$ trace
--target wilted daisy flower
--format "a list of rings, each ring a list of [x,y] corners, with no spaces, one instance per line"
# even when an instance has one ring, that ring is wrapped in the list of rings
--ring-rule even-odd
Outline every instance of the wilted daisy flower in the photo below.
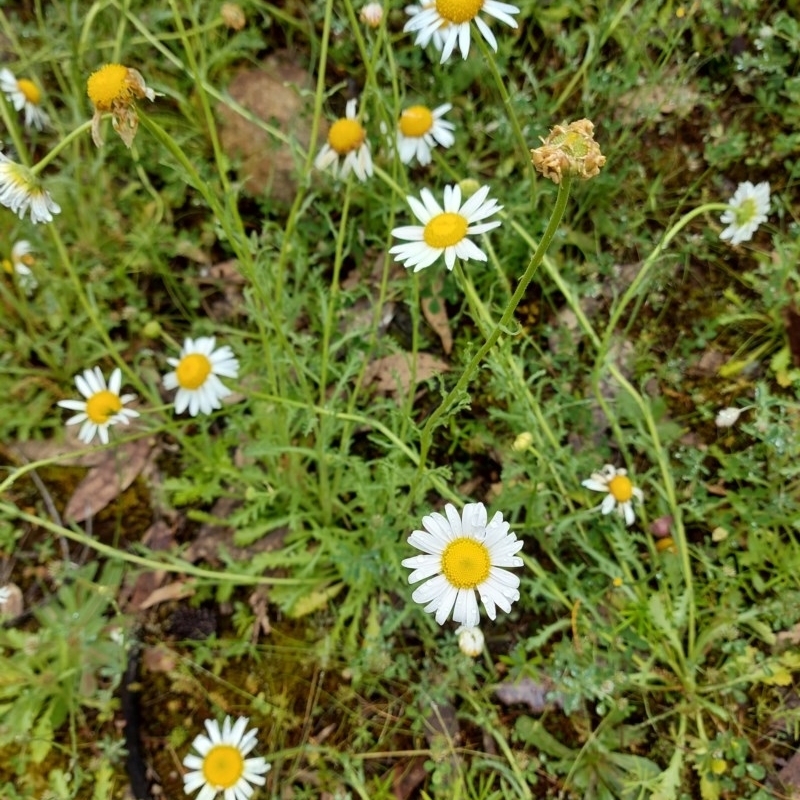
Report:
[[[413,14],[403,27],[406,32],[418,32],[415,42],[424,47],[431,41],[438,32],[443,41],[441,63],[447,60],[458,43],[463,59],[467,58],[470,46],[470,23],[474,21],[480,33],[493,50],[497,52],[497,42],[489,27],[479,15],[482,11],[516,29],[517,24],[512,15],[520,12],[518,7],[495,0],[436,0],[430,4],[423,3],[420,11]]]
[[[770,204],[770,183],[764,182],[754,185],[749,180],[739,184],[735,193],[729,202],[729,209],[723,213],[719,221],[729,226],[720,233],[720,239],[724,241],[729,240],[732,245],[751,240],[759,225],[767,221]]]
[[[107,384],[99,367],[95,366],[76,376],[75,383],[85,401],[69,400],[58,401],[58,405],[66,409],[81,412],[67,420],[67,425],[84,423],[78,435],[82,442],[89,444],[97,433],[103,444],[108,444],[109,438],[108,427],[119,423],[128,424],[129,420],[139,416],[138,412],[132,409],[123,408],[125,404],[135,399],[135,395],[131,394],[120,395],[121,381],[121,371],[118,367],[114,369]]]
[[[240,716],[232,726],[231,716],[226,716],[221,729],[216,721],[206,720],[205,725],[208,735],[199,734],[191,744],[197,754],[188,754],[182,762],[184,767],[191,771],[184,775],[184,792],[189,794],[201,788],[196,800],[211,800],[219,793],[224,792],[224,800],[247,800],[253,793],[252,783],[261,786],[267,781],[263,776],[272,768],[263,757],[245,758],[257,745],[257,729],[246,730],[248,718]]]
[[[436,512],[422,518],[424,531],[414,530],[407,543],[426,553],[402,560],[402,565],[413,570],[409,577],[409,584],[425,581],[412,595],[414,601],[425,605],[425,612],[435,612],[436,622],[442,625],[451,613],[453,620],[469,628],[477,627],[480,616],[475,591],[479,596],[490,619],[496,619],[496,605],[507,613],[518,598],[519,578],[501,567],[519,567],[524,563],[516,554],[524,544],[509,529],[509,525],[498,511],[487,526],[487,512],[483,503],[465,504],[462,517],[452,504],[445,505],[445,515]]]
[[[247,20],[243,9],[237,3],[231,2],[224,2],[220,9],[220,15],[225,25],[230,28],[236,31],[240,31],[245,27]]]
[[[454,143],[455,138],[452,132],[455,128],[454,124],[442,118],[452,108],[452,104],[446,103],[432,110],[422,105],[411,106],[402,112],[397,127],[397,147],[400,159],[405,164],[410,164],[415,157],[422,166],[431,163],[431,150],[437,143],[447,149]]]
[[[599,174],[600,168],[606,163],[606,157],[601,153],[599,145],[594,139],[594,124],[586,118],[568,124],[554,126],[547,138],[541,139],[543,145],[530,151],[532,162],[537,170],[558,185],[565,174],[587,180]]]
[[[430,266],[443,252],[447,269],[452,270],[456,257],[466,261],[470,260],[487,261],[486,255],[467,236],[484,233],[499,226],[501,221],[473,224],[503,209],[495,200],[487,200],[489,186],[481,187],[461,206],[461,190],[458,184],[444,188],[444,210],[439,206],[428,189],[421,190],[421,202],[410,195],[407,200],[414,214],[422,224],[421,226],[402,226],[392,230],[392,235],[408,241],[392,247],[389,252],[396,255],[406,268],[414,267],[414,273]]]
[[[357,101],[352,99],[347,102],[345,117],[336,120],[330,128],[326,142],[315,159],[315,167],[320,170],[331,169],[334,175],[338,175],[344,179],[352,170],[362,183],[373,174],[373,166],[365,129],[357,119]],[[340,158],[344,159],[340,172]]]
[[[232,392],[223,385],[218,376],[237,378],[239,364],[230,347],[226,345],[215,350],[215,337],[200,337],[195,340],[186,338],[179,358],[167,358],[168,363],[176,369],[163,377],[163,385],[167,390],[178,389],[175,399],[175,412],[179,414],[188,408],[189,414],[195,417],[198,413],[209,414],[214,410],[221,408],[221,400]]]
[[[100,127],[103,113],[112,113],[112,125],[127,147],[130,147],[138,129],[138,118],[134,100],[146,98],[153,102],[156,96],[155,92],[146,86],[143,76],[138,71],[119,64],[107,64],[91,74],[87,82],[87,93],[94,106],[94,113],[92,121],[92,139],[99,148],[103,143]]]
[[[0,152],[0,204],[7,207],[17,214],[21,220],[29,209],[31,221],[35,224],[52,221],[54,215],[60,212],[60,207],[40,185],[37,179],[28,168],[9,159],[4,154]]]
[[[16,275],[16,279],[21,289],[28,295],[37,288],[38,283],[30,268],[34,261],[31,253],[32,247],[28,241],[24,240],[19,240],[13,245],[9,259],[3,260],[2,265],[5,272]]]
[[[33,81],[23,78],[18,80],[9,69],[3,67],[0,71],[0,88],[17,111],[25,110],[25,127],[41,130],[49,123],[49,117],[41,107],[42,93]]]
[[[464,654],[474,658],[478,657],[483,652],[484,642],[484,636],[480,628],[461,626],[455,631],[458,638],[459,648]]]
[[[602,514],[609,514],[616,508],[619,515],[624,517],[625,521],[629,527],[636,520],[632,502],[634,498],[640,503],[644,500],[642,491],[634,486],[628,477],[626,469],[619,469],[607,464],[598,472],[593,473],[589,479],[582,481],[582,486],[592,490],[608,493],[599,507]]]
[[[369,2],[362,7],[359,14],[360,21],[372,28],[377,28],[383,19],[384,13],[382,4],[378,2]]]
[[[11,590],[8,586],[0,587],[0,605],[4,605],[8,601],[11,596]]]

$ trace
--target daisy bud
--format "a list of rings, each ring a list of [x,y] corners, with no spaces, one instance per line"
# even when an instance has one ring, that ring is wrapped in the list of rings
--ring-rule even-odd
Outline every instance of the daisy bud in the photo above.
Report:
[[[533,435],[528,431],[524,431],[515,438],[512,448],[515,452],[524,452],[533,444]]]
[[[727,407],[719,411],[716,416],[715,421],[716,426],[720,428],[725,428],[733,426],[738,420],[742,412],[746,410],[750,407],[741,408]]]
[[[484,642],[484,636],[479,627],[471,627],[461,626],[456,630],[460,650],[466,655],[473,658],[477,657],[483,652]]]
[[[582,119],[564,126],[558,124],[553,128],[541,147],[531,150],[531,159],[536,169],[545,177],[559,185],[564,174],[574,176],[586,180],[598,175],[601,167],[607,162],[593,136],[594,126],[590,120]]]
[[[371,28],[376,28],[380,25],[384,15],[383,6],[378,2],[370,2],[363,6],[360,12],[359,17],[360,21]]]

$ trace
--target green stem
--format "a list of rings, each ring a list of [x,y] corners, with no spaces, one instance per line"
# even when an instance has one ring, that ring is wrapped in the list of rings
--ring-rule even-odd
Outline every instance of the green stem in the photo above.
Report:
[[[31,167],[31,174],[35,176],[51,163],[60,152],[82,134],[91,129],[92,124],[92,120],[87,120],[68,134],[56,144],[54,148],[47,153],[41,160]]]
[[[413,498],[425,467],[428,453],[432,444],[433,430],[442,418],[465,391],[473,375],[487,354],[494,346],[504,332],[508,333],[508,328],[514,314],[555,235],[567,205],[571,186],[571,176],[566,176],[560,185],[555,205],[547,227],[523,275],[502,316],[487,339],[468,364],[455,386],[428,419],[421,434],[419,465],[408,498]]]
[[[188,575],[218,583],[233,583],[239,585],[301,585],[314,583],[313,579],[267,577],[233,573],[228,570],[218,571],[199,568],[187,562],[170,561],[144,557],[123,551],[98,541],[93,537],[81,531],[75,531],[21,510],[13,504],[0,502],[0,512],[14,518],[24,521],[76,542],[112,559],[125,562],[148,569]]]

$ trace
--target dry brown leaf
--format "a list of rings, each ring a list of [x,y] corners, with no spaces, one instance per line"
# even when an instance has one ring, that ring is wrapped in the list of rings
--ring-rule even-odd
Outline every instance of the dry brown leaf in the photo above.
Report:
[[[139,604],[139,610],[145,610],[161,603],[185,598],[191,596],[195,593],[195,589],[184,580],[178,580],[160,587],[151,592],[151,594]]]
[[[397,398],[407,396],[411,388],[412,372],[412,357],[411,353],[399,352],[380,358],[369,364],[365,372],[364,386],[374,385],[377,391],[391,395]],[[418,353],[414,374],[415,382],[418,383],[449,370],[448,364],[440,359],[428,353]]]
[[[778,774],[778,778],[782,784],[787,784],[792,793],[788,796],[789,800],[800,800],[800,751],[794,753]]]
[[[276,127],[299,142],[302,147],[308,147],[311,127],[311,110],[308,103],[302,96],[303,90],[312,88],[313,82],[311,74],[294,62],[290,51],[280,51],[269,56],[260,68],[239,71],[227,89],[231,97],[256,117]],[[217,110],[222,119],[221,134],[222,145],[227,154],[241,154],[242,161],[240,170],[246,191],[255,196],[267,195],[287,203],[294,199],[296,192],[296,157],[291,147],[275,139],[255,124],[246,119],[228,105],[220,104]],[[322,119],[318,136],[322,141],[327,135],[327,123]]]
[[[103,451],[103,460],[90,469],[88,473],[78,486],[70,499],[64,512],[65,519],[80,522],[94,516],[130,486],[143,469],[155,444],[153,439],[146,437]]]
[[[422,784],[429,774],[424,757],[420,756],[410,760],[410,762],[401,762],[396,764],[393,770],[392,792],[397,800],[405,800],[414,795],[417,788]]]
[[[445,278],[439,276],[431,288],[432,296],[422,298],[421,303],[423,314],[440,339],[445,354],[450,355],[453,345],[453,338],[445,303],[442,297],[442,290]]]
[[[251,637],[252,644],[257,644],[260,634],[269,635],[272,631],[268,613],[268,606],[267,587],[261,586],[256,589],[249,597],[248,602],[255,616]]]
[[[16,464],[34,462],[43,460],[58,459],[59,464],[65,466],[75,466],[92,467],[102,462],[105,452],[101,450],[94,450],[77,455],[73,454],[86,450],[86,445],[77,438],[78,426],[67,427],[64,439],[34,440],[15,443],[6,447],[0,446],[0,454]]]
[[[177,664],[177,658],[174,652],[161,643],[157,645],[145,647],[142,653],[142,662],[146,670],[151,673],[165,673],[173,671]]]
[[[542,713],[549,707],[559,703],[558,699],[548,699],[547,695],[553,690],[554,686],[552,682],[546,679],[537,682],[530,678],[523,678],[517,681],[501,683],[494,688],[494,693],[503,705],[524,704],[534,713]]]

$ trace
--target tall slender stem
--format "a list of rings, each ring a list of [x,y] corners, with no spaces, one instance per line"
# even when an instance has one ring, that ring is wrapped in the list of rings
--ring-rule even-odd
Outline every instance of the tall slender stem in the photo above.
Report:
[[[454,387],[428,419],[421,433],[420,456],[418,467],[408,498],[412,499],[425,468],[427,457],[432,443],[433,431],[441,419],[464,393],[473,375],[485,357],[509,326],[514,314],[555,235],[567,205],[571,186],[571,177],[566,175],[560,185],[554,208],[546,229],[502,316],[482,346],[475,354]]]

